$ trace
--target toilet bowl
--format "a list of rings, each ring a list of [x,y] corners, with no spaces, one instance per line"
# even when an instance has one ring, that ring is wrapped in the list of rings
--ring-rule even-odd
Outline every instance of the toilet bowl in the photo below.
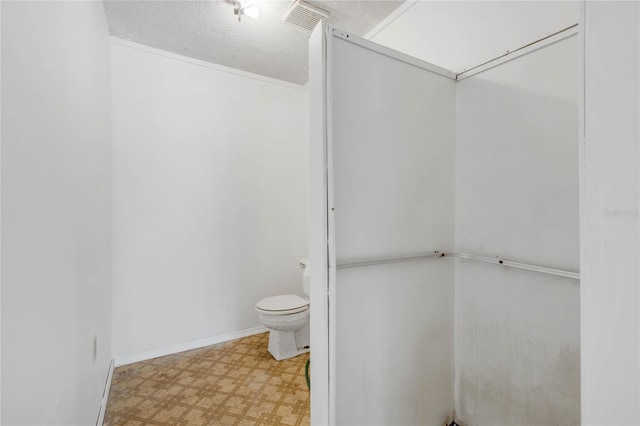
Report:
[[[309,299],[294,295],[280,295],[266,298],[261,300],[255,305],[255,309],[259,316],[261,323],[269,329],[269,339],[268,350],[277,361],[293,357],[309,351]],[[305,260],[301,260],[301,265],[305,270],[303,278],[303,292],[308,295],[309,271]]]

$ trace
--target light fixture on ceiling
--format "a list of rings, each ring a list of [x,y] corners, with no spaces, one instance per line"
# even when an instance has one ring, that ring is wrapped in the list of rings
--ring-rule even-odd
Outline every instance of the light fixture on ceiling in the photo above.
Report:
[[[241,2],[236,0],[234,3],[234,14],[237,15],[239,23],[241,21],[241,17],[245,15],[255,19],[259,18],[260,11],[257,6],[249,4],[245,1]]]

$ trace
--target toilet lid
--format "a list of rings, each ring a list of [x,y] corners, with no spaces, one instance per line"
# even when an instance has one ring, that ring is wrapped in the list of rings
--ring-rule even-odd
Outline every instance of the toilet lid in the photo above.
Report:
[[[257,308],[264,311],[288,311],[305,307],[309,305],[309,301],[296,295],[280,295],[278,296],[269,297],[259,301],[256,305]]]

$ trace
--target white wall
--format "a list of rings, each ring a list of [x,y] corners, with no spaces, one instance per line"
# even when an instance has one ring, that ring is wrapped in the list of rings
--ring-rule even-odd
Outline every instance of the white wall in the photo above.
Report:
[[[585,5],[584,16],[584,132],[581,148],[581,250],[582,283],[581,287],[582,335],[582,419],[584,425],[640,425],[640,274],[638,263],[640,258],[639,219],[639,112],[640,5],[636,2],[589,2]]]
[[[456,251],[491,256],[573,271],[579,270],[578,136],[578,38],[574,36],[462,81],[457,86],[456,207]],[[580,338],[579,281],[544,275],[535,272],[501,269],[491,265],[459,260],[456,267],[456,410],[460,419],[471,425],[576,425],[580,423]]]
[[[111,357],[110,228],[110,196],[109,55],[108,32],[102,4],[98,2],[2,2],[2,344],[2,423],[9,425],[85,425],[95,423]],[[97,360],[92,361],[94,335],[98,340]]]
[[[260,326],[254,306],[259,299],[278,294],[301,293],[301,271],[297,262],[307,254],[308,146],[308,108],[307,91],[299,87],[114,40],[112,46],[113,126],[113,313],[114,358],[118,359]]]
[[[336,258],[338,262],[379,257],[397,257],[452,248],[454,226],[455,84],[452,80],[334,37],[331,55],[332,147],[334,190]],[[336,424],[354,425],[403,424],[442,425],[453,410],[453,263],[449,260],[431,260],[338,270],[335,283],[335,374]]]

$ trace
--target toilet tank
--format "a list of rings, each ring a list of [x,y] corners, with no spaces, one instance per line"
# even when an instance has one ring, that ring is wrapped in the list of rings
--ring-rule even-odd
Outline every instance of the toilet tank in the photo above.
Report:
[[[303,269],[303,277],[302,281],[303,289],[304,294],[308,297],[309,296],[310,282],[310,268],[309,263],[307,258],[304,258],[300,260],[300,264]]]

